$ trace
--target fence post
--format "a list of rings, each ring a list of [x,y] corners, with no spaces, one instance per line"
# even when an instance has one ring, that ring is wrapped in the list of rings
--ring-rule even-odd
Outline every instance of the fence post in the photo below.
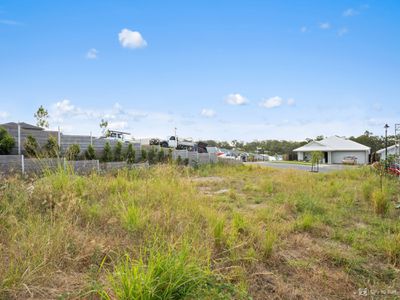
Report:
[[[18,155],[21,155],[21,127],[19,121],[18,124]]]
[[[67,168],[66,158],[64,156],[63,160],[64,170],[68,169]]]
[[[25,155],[21,155],[21,167],[22,175],[26,174],[25,173],[24,157],[24,156]]]
[[[100,169],[99,160],[97,160],[97,171],[100,172]]]
[[[61,135],[60,128],[58,125],[58,145],[60,153],[61,153]]]

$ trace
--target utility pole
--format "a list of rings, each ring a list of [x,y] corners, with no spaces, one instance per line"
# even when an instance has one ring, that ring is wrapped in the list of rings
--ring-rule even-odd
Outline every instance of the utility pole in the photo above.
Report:
[[[387,149],[388,148],[387,141],[387,130],[390,126],[387,124],[386,123],[384,127],[385,129],[385,170],[389,169],[388,168],[388,163],[387,165],[388,160],[388,156]]]

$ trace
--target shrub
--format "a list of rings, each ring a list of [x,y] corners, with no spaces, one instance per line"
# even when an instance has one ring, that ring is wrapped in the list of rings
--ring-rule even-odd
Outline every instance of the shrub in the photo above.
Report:
[[[179,154],[176,160],[176,164],[178,165],[181,165],[182,163],[182,159],[180,155]]]
[[[119,140],[115,146],[114,151],[114,160],[117,161],[121,161],[123,160],[122,149],[122,144]]]
[[[77,160],[79,156],[80,150],[80,146],[77,144],[73,144],[69,146],[66,152],[66,159],[69,160],[74,161],[72,160]]]
[[[135,153],[136,155],[134,148],[133,150],[133,145],[130,143],[128,146],[126,154],[126,158],[128,163],[131,164],[135,163]]]
[[[155,162],[156,153],[154,148],[152,147],[151,147],[147,154],[148,158],[148,159],[149,164],[154,164]]]
[[[28,135],[25,141],[24,146],[25,151],[28,157],[37,157],[39,153],[39,145],[37,141],[32,135]]]
[[[47,142],[44,147],[46,155],[49,157],[54,158],[59,156],[60,149],[58,143],[57,139],[53,136],[49,136]]]
[[[112,161],[112,152],[111,147],[109,142],[106,142],[106,143],[104,147],[102,160],[105,162],[109,162]]]
[[[96,156],[94,148],[90,143],[86,151],[85,152],[85,158],[88,160],[92,160],[96,159]]]
[[[186,166],[190,165],[189,164],[189,158],[185,158],[183,161],[183,164]]]
[[[377,214],[384,215],[387,213],[389,206],[389,201],[387,196],[386,193],[380,190],[375,190],[372,194],[372,196],[371,196],[373,204],[374,210]]]
[[[143,162],[147,160],[147,153],[145,149],[142,149],[141,152],[141,159]]]
[[[161,150],[157,152],[157,161],[161,163],[164,162],[165,158],[165,154],[163,149],[161,147]]]
[[[172,161],[172,149],[168,149],[167,159],[170,164]]]
[[[5,155],[10,153],[12,149],[15,145],[15,141],[14,139],[8,132],[5,128],[1,127],[0,128],[0,155]]]

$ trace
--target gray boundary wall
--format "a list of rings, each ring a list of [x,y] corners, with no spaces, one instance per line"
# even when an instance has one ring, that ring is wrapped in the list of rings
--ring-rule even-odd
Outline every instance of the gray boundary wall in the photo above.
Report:
[[[67,161],[65,159],[49,158],[40,159],[30,158],[25,158],[24,155],[0,155],[0,174],[5,175],[14,173],[33,174],[42,174],[47,171],[55,171],[59,168],[72,170],[78,174],[88,174],[92,172],[105,171],[128,168],[135,168],[148,166],[147,162],[143,163],[127,164],[127,161],[101,163],[97,160],[89,160]],[[231,164],[241,164],[241,162],[227,159],[221,160],[217,158],[216,154],[191,152],[186,150],[175,150],[171,153],[174,161],[180,156],[182,161],[187,158],[189,162],[189,165],[204,164],[212,164],[220,161]]]
[[[93,137],[89,135],[66,135],[57,131],[39,130],[20,127],[21,154],[26,154],[24,150],[24,144],[28,136],[30,135],[34,137],[38,143],[40,147],[43,147],[51,136],[57,140],[60,146],[61,153],[65,153],[68,148],[73,144],[78,144],[81,150],[80,155],[84,154],[90,144],[92,144],[97,156],[101,157],[105,145],[108,141],[113,151],[118,141],[116,140]],[[8,126],[4,125],[0,125],[3,127],[12,135],[15,140],[15,145],[11,151],[11,155],[18,155],[18,125],[12,125]],[[141,148],[140,143],[132,143],[133,147],[136,152],[136,157],[139,158]],[[123,142],[123,152],[127,149],[129,142]]]

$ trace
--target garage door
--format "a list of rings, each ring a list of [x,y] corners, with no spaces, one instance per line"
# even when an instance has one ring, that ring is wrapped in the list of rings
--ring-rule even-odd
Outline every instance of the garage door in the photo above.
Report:
[[[334,151],[336,152],[332,152],[332,163],[337,164],[341,164],[344,157],[349,156],[353,156],[357,157],[357,163],[360,164],[365,164],[367,163],[366,156],[366,152],[364,151]]]

